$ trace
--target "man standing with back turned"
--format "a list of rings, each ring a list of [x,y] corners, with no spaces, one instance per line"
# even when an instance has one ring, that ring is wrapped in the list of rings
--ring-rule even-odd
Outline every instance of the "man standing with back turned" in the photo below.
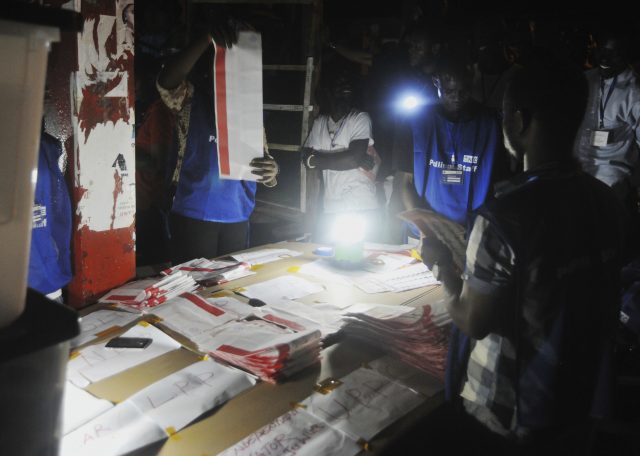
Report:
[[[610,188],[577,168],[572,159],[572,144],[586,105],[587,89],[585,79],[579,72],[550,65],[518,70],[505,92],[503,130],[508,151],[524,164],[524,172],[508,181],[480,211],[469,237],[464,275],[458,276],[450,262],[436,264],[434,272],[444,284],[450,313],[455,324],[475,341],[458,389],[465,419],[486,434],[488,440],[510,453],[516,448],[533,452],[560,450],[568,435],[593,416],[603,413],[602,400],[601,378],[608,372],[607,361],[618,309],[618,278],[623,248],[623,208]],[[582,454],[577,445],[588,441],[583,437],[571,443],[572,454]]]

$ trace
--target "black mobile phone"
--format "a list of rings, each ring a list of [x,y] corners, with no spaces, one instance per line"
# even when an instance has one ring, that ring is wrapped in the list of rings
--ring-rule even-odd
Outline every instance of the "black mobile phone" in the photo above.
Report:
[[[130,348],[143,349],[147,347],[151,344],[152,340],[151,338],[131,337],[117,337],[110,340],[105,346],[109,348]]]

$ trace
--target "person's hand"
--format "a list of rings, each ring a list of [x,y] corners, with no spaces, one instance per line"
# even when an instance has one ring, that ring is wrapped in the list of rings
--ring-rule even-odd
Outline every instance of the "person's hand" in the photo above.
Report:
[[[209,23],[208,32],[215,44],[222,47],[231,48],[233,44],[237,43],[238,37],[238,33],[241,27],[241,23],[231,17],[226,17],[228,18],[214,19]]]
[[[267,157],[260,158],[254,158],[250,163],[251,166],[255,168],[251,173],[262,177],[257,181],[260,183],[268,183],[275,179],[279,172],[279,168],[276,162],[273,158]]]
[[[452,264],[452,254],[449,248],[434,236],[422,237],[421,246],[421,250],[420,254],[424,264],[431,270],[433,266],[436,262],[441,265],[446,264]]]

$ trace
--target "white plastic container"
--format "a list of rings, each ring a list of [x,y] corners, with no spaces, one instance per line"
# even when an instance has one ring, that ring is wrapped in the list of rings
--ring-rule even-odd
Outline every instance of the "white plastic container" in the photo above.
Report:
[[[9,325],[22,314],[25,302],[34,193],[48,51],[51,42],[60,40],[58,28],[0,20],[0,109],[0,329]]]

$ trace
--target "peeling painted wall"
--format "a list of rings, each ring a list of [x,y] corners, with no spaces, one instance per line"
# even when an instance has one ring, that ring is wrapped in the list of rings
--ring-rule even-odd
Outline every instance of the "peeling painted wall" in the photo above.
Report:
[[[53,87],[49,87],[50,92],[66,92],[69,96],[67,106],[59,95],[53,97],[55,106],[47,110],[53,116],[59,130],[66,130],[58,112],[68,108],[72,135],[62,139],[69,155],[69,171],[74,207],[73,259],[74,277],[69,287],[69,302],[79,308],[91,303],[105,292],[135,276],[135,209],[134,66],[132,14],[127,14],[133,6],[133,0],[76,0],[63,4],[50,0],[55,5],[78,10],[84,16],[84,31],[76,36],[74,43],[66,43],[58,52],[63,55],[52,60],[64,61],[64,56],[71,57],[76,65],[69,70],[54,70]],[[66,87],[60,87],[62,75],[67,72]]]

